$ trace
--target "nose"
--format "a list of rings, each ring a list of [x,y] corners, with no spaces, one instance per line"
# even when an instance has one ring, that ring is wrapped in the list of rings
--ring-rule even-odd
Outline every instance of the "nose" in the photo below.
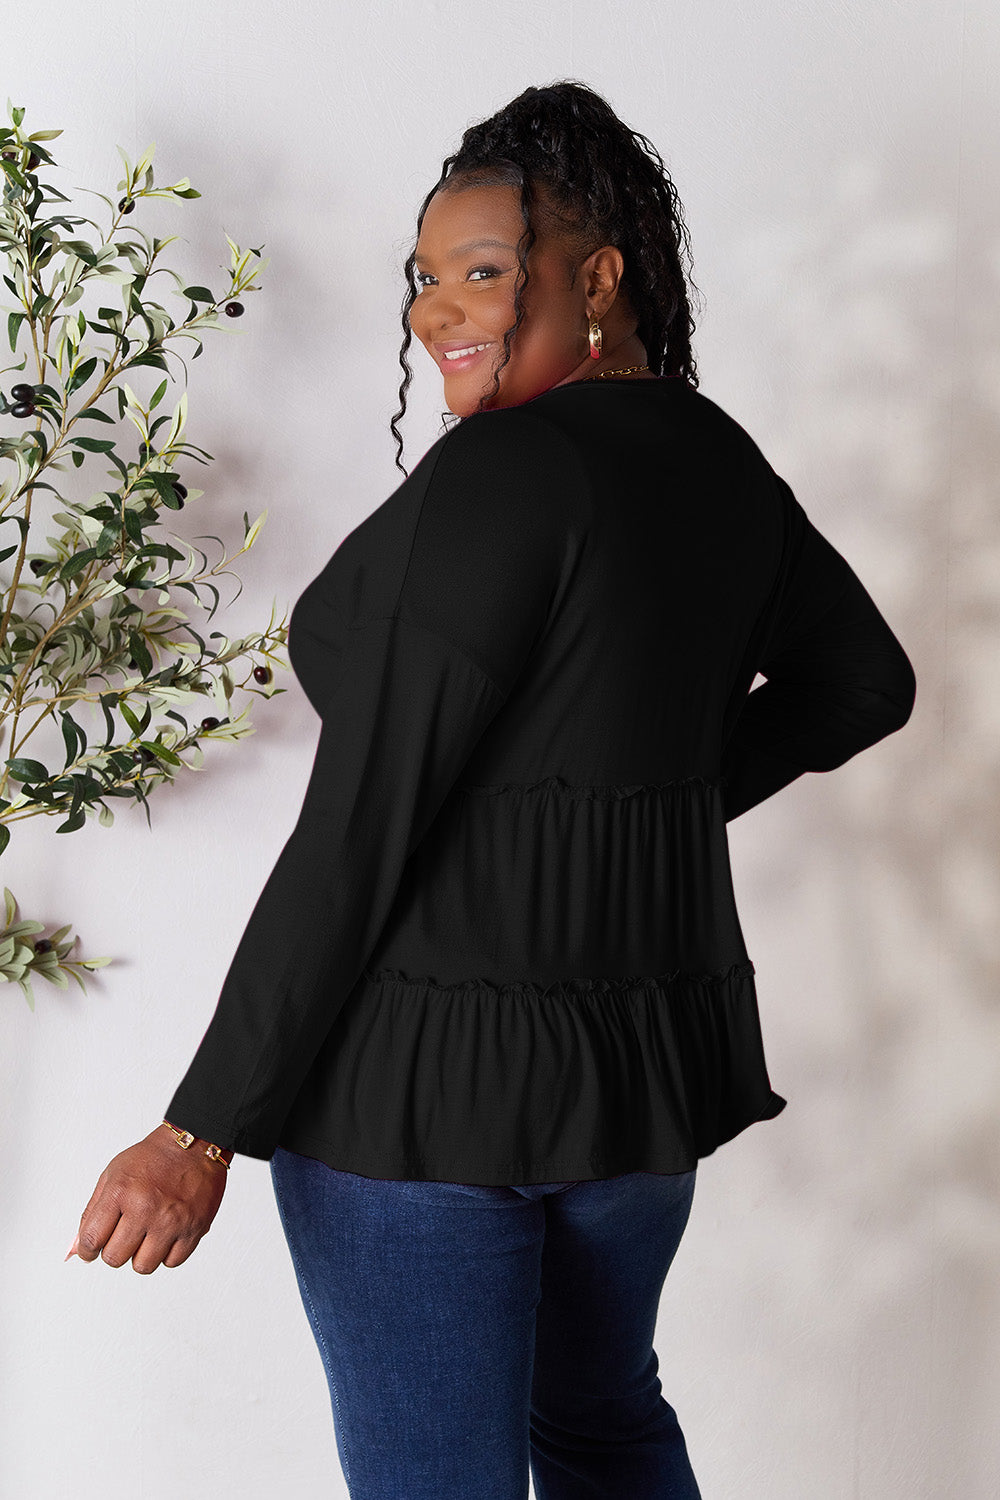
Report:
[[[455,323],[464,323],[465,319],[460,297],[440,287],[425,287],[420,294],[417,305],[421,307],[428,325],[442,336],[446,336],[447,329]]]

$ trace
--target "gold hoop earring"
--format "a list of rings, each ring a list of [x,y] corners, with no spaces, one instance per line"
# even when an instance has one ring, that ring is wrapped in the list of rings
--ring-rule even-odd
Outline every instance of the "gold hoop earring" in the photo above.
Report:
[[[594,314],[588,314],[589,322],[589,331],[588,335],[590,348],[590,356],[595,359],[600,359],[602,350],[602,332],[599,322]]]

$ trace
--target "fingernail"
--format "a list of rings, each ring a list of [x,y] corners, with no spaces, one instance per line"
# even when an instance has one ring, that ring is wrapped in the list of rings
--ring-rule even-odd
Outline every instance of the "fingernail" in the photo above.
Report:
[[[64,1264],[74,1253],[78,1253],[77,1249],[78,1243],[78,1236],[75,1236],[64,1258]]]

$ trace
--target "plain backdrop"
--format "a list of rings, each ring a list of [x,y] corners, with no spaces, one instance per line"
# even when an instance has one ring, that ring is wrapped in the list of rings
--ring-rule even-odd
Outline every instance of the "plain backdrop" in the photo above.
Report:
[[[664,1392],[678,1411],[706,1500],[993,1500],[1000,1486],[995,1420],[1000,1404],[998,894],[998,476],[1000,232],[997,111],[1000,14],[984,0],[839,5],[549,2],[339,4],[49,2],[4,19],[0,95],[25,108],[27,129],[60,128],[53,181],[102,226],[123,165],[154,142],[157,184],[189,176],[200,199],[144,203],[126,223],[181,237],[162,257],[190,282],[225,287],[226,234],[272,258],[239,324],[205,336],[205,354],[190,366],[188,438],[215,456],[183,477],[207,493],[175,520],[178,531],[241,543],[243,511],[269,519],[252,553],[238,560],[210,629],[247,634],[286,610],[343,537],[401,482],[388,422],[397,405],[403,271],[420,202],[465,129],[529,86],[573,77],[595,88],[661,151],[686,209],[704,309],[694,341],[703,391],[741,421],[866,584],[915,663],[918,703],[906,728],[833,773],[808,776],[730,826],[734,879],[758,987],[771,1080],[790,1106],[702,1161],[691,1222],[663,1291],[656,1341]],[[3,1161],[0,1493],[14,1500],[333,1498],[344,1494],[322,1366],[299,1301],[265,1163],[237,1157],[214,1228],[182,1267],[147,1275],[62,1257],[107,1160],[155,1127],[207,1024],[234,948],[301,804],[320,724],[289,670],[280,697],[251,700],[256,733],[154,795],[151,830],[140,807],[116,803],[116,826],[56,836],[54,818],[17,823],[1,871],[25,915],[79,933],[77,954],[114,956],[81,993],[37,982],[34,1014],[14,983],[0,989]],[[417,343],[404,460],[410,470],[441,429],[441,375]],[[85,496],[107,484],[100,461],[65,479]]]

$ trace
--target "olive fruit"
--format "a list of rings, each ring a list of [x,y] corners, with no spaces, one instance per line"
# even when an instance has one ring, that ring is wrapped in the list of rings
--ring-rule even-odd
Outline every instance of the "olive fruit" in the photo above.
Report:
[[[33,573],[38,574],[46,570],[48,565],[45,559],[36,557],[29,560],[29,567]]]
[[[221,721],[216,717],[212,716],[208,716],[201,721],[200,728],[204,730],[210,730],[218,727]]]
[[[46,953],[52,951],[53,945],[49,939],[42,938],[35,941],[34,946],[34,951],[38,953]]]
[[[226,304],[224,308],[225,313],[231,317],[237,317],[242,316],[244,309],[243,305],[237,301],[233,301]]]
[[[253,676],[256,681],[261,684],[265,684],[272,680],[272,676],[271,669],[265,665],[257,665],[253,671]]]
[[[124,198],[117,203],[119,211],[126,214],[134,211],[135,203],[134,199],[128,198]]]
[[[11,409],[13,416],[17,418],[26,418],[34,415],[36,410],[33,404],[28,402],[20,402],[13,405]]]
[[[27,164],[27,168],[29,171],[33,171],[39,166],[41,159],[36,153],[32,152],[29,156]]]
[[[11,392],[11,397],[14,402],[33,402],[35,393],[35,389],[32,385],[22,382],[12,387]]]

